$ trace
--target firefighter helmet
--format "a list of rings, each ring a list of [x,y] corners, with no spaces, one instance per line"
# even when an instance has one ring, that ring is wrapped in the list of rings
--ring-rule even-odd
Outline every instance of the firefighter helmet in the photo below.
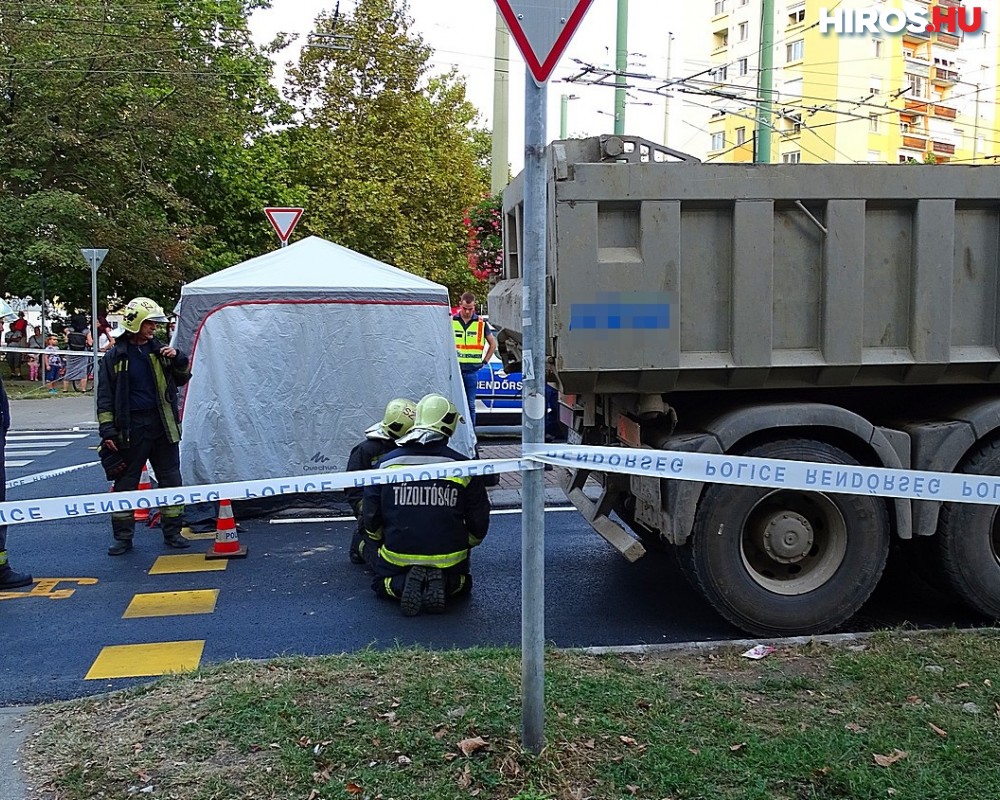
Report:
[[[436,432],[450,438],[455,432],[460,421],[464,421],[455,405],[447,398],[439,394],[432,393],[424,396],[418,403],[416,407],[416,415],[413,427],[416,430]]]
[[[134,334],[139,332],[143,322],[148,321],[165,324],[168,320],[162,307],[149,298],[143,297],[136,297],[128,303],[122,313],[123,318],[121,324],[124,330]]]
[[[388,403],[385,409],[383,419],[368,428],[365,432],[367,438],[395,440],[409,432],[414,423],[416,402],[406,398],[395,398]]]

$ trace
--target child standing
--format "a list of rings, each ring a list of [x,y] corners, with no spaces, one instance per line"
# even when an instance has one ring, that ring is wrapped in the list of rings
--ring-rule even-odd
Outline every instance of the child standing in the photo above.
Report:
[[[43,356],[45,375],[45,379],[49,387],[49,394],[58,394],[58,390],[56,384],[60,377],[65,374],[65,363],[64,358],[59,352],[57,346],[57,337],[51,334],[46,341],[45,352]]]

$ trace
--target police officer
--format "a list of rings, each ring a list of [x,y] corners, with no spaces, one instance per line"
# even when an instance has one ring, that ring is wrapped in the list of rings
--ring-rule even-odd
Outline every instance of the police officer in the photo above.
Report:
[[[16,572],[9,566],[6,545],[7,526],[0,524],[0,590],[4,590],[26,586],[32,583],[33,579],[31,575]],[[2,457],[5,444],[6,433],[10,426],[11,422],[9,403],[2,379],[0,379],[0,457]],[[5,501],[5,470],[2,458],[0,458],[0,502]]]
[[[405,398],[395,398],[387,404],[382,420],[365,430],[365,439],[351,450],[347,465],[347,471],[372,470],[379,460],[388,452],[396,447],[396,439],[410,431],[414,423],[416,402]],[[349,556],[352,563],[362,564],[365,560],[361,553],[361,546],[363,542],[363,528],[361,518],[361,510],[363,495],[363,489],[359,487],[351,487],[346,490],[347,499],[358,522],[356,530],[352,537]]]
[[[466,292],[460,298],[459,309],[452,319],[453,330],[459,363],[468,404],[469,416],[469,424],[475,428],[475,403],[477,391],[477,372],[489,362],[497,346],[496,338],[489,324],[475,313],[476,306],[475,297],[471,292]],[[487,349],[484,355],[484,345]]]
[[[377,595],[399,600],[403,616],[415,616],[421,612],[440,613],[445,610],[446,599],[471,591],[472,581],[469,568],[470,549],[480,543],[488,532],[490,508],[486,488],[481,477],[453,477],[367,487],[364,492],[362,515],[367,539],[364,554],[376,572],[373,588]],[[448,443],[462,418],[454,404],[439,394],[428,394],[417,405],[413,429],[397,441],[398,447],[385,455],[377,464],[378,468],[387,469],[466,461],[466,457],[448,447]]]
[[[129,302],[124,311],[121,326],[125,331],[100,360],[97,403],[99,432],[105,446],[123,456],[127,463],[121,475],[114,481],[114,492],[137,490],[145,462],[151,462],[159,488],[181,486],[179,447],[181,432],[177,389],[191,379],[188,356],[155,339],[156,325],[168,322],[163,309],[149,298],[137,297]],[[113,556],[124,554],[133,548],[134,512],[124,511],[112,514],[113,542],[107,553]],[[183,505],[171,505],[163,508],[162,529],[165,545],[174,548],[186,548],[191,545],[181,534]]]

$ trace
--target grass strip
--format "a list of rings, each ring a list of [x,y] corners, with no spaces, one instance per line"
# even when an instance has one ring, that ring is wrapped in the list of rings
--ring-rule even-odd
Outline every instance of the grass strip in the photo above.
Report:
[[[990,800],[1000,797],[1000,639],[997,631],[923,634],[897,631],[852,644],[782,647],[760,662],[743,659],[736,650],[689,654],[591,656],[551,650],[546,657],[546,748],[535,757],[520,748],[520,657],[518,651],[491,649],[442,652],[403,649],[338,656],[227,663],[104,697],[44,706],[35,712],[38,729],[24,753],[25,768],[40,797],[74,800],[147,796],[188,800],[329,800],[344,798],[498,798],[502,800],[568,800],[631,798],[793,799],[806,798],[915,798]]]

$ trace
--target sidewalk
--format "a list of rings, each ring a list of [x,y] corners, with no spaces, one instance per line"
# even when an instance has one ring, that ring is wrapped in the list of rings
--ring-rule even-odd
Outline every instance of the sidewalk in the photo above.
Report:
[[[92,429],[97,427],[94,395],[91,391],[85,394],[62,394],[54,396],[45,396],[34,399],[10,399],[12,426],[10,432],[27,431],[70,430],[77,428]]]

